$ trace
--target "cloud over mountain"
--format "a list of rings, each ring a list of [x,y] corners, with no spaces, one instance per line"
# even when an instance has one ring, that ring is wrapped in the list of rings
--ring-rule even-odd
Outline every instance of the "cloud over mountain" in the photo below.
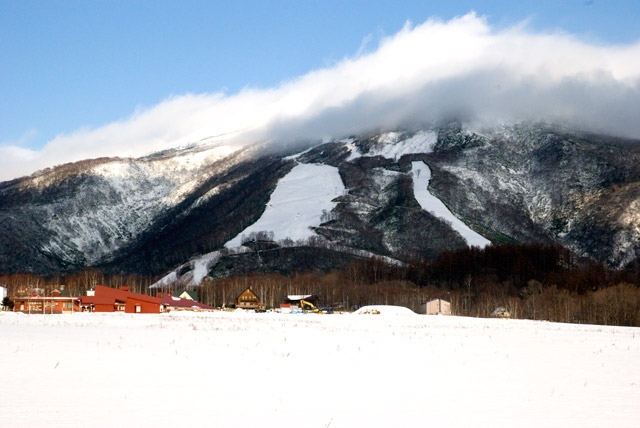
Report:
[[[19,145],[0,145],[0,180],[8,179],[61,163],[100,156],[136,156],[213,136],[228,142],[243,144],[259,141],[284,141],[338,137],[374,129],[436,122],[451,115],[483,123],[524,120],[547,120],[620,136],[640,138],[640,41],[630,45],[595,45],[564,33],[535,33],[522,24],[504,29],[493,29],[483,17],[471,13],[446,22],[433,19],[416,26],[409,23],[395,35],[382,39],[375,51],[343,60],[330,67],[314,71],[272,88],[248,88],[236,94],[188,94],[169,98],[154,107],[138,111],[129,117],[94,129],[81,129],[71,134],[56,137],[40,150],[31,150]]]

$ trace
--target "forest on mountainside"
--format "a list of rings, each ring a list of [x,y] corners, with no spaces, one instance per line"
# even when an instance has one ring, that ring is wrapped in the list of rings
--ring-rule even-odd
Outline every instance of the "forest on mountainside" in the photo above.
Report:
[[[362,306],[377,304],[405,306],[420,314],[424,303],[434,298],[440,298],[451,302],[453,315],[487,317],[498,307],[507,308],[512,318],[610,325],[640,326],[640,266],[634,265],[622,270],[613,270],[591,260],[581,259],[562,247],[536,244],[523,245],[510,244],[480,248],[475,247],[444,252],[434,259],[415,260],[405,265],[390,264],[379,258],[363,258],[349,262],[345,268],[322,272],[303,272],[286,275],[279,273],[256,273],[215,278],[206,276],[200,286],[188,287],[176,281],[173,290],[196,289],[201,302],[212,306],[234,308],[236,296],[250,286],[267,308],[277,308],[289,294],[313,294],[319,297],[317,305],[348,311]],[[71,295],[83,295],[97,284],[115,287],[128,284],[134,292],[153,294],[157,291],[149,288],[158,278],[129,275],[107,275],[95,269],[86,269],[77,273],[48,277],[25,274],[0,275],[0,284],[7,287],[10,297],[31,288],[42,288],[47,293],[55,288]]]

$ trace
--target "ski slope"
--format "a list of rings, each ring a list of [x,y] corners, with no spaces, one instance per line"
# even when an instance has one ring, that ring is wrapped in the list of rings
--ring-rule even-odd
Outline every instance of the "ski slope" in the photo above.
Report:
[[[491,243],[490,241],[471,229],[459,219],[437,198],[430,193],[428,188],[431,177],[431,172],[429,167],[422,161],[412,162],[412,169],[414,188],[414,196],[423,209],[431,213],[435,216],[443,219],[450,223],[452,228],[460,234],[467,242],[468,246],[474,246],[483,248]]]
[[[298,164],[284,177],[280,180],[270,199],[261,218],[224,245],[228,248],[237,247],[242,244],[242,235],[247,236],[252,232],[268,231],[273,232],[275,241],[289,238],[295,241],[306,239],[316,234],[309,228],[321,225],[321,217],[323,210],[330,211],[336,205],[332,200],[343,193],[344,187],[337,168],[328,165],[308,164]]]
[[[490,241],[471,229],[459,219],[437,198],[428,191],[428,187],[431,176],[430,168],[423,162],[412,162],[412,169],[414,184],[414,196],[423,209],[450,223],[452,228],[460,234],[467,242],[469,246],[484,247],[490,244]],[[405,139],[403,134],[395,132],[390,132],[383,134],[379,137],[379,144],[374,146],[366,155],[362,154],[351,140],[343,141],[350,151],[349,161],[365,156],[381,156],[391,159],[397,159],[404,155],[416,153],[430,153],[437,142],[437,133],[433,131],[421,131]]]

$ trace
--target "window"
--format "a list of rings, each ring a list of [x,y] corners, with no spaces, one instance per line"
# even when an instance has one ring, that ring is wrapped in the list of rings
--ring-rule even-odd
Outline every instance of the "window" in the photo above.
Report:
[[[136,313],[140,313],[141,311],[141,306],[139,305],[135,305],[135,311]]]

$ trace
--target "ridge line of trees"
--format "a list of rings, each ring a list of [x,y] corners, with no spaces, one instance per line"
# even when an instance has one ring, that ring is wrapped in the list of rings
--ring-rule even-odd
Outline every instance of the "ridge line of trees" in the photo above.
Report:
[[[319,296],[318,305],[348,310],[361,306],[373,304],[401,305],[420,313],[425,302],[434,298],[441,298],[450,301],[455,315],[487,317],[499,306],[505,307],[513,318],[610,325],[640,326],[640,265],[634,264],[623,270],[613,270],[590,260],[581,259],[562,247],[537,244],[518,245],[510,244],[480,248],[474,247],[444,252],[434,259],[415,260],[403,265],[388,264],[381,258],[363,258],[347,264],[345,268],[324,272],[307,272],[288,275],[264,272],[218,278],[206,277],[199,286],[186,287],[178,281],[173,286],[174,290],[194,289],[198,291],[200,302],[216,306],[233,307],[236,297],[246,288],[251,287],[267,307],[278,307],[288,294],[314,294]],[[80,272],[48,278],[29,274],[0,275],[0,283],[7,288],[11,297],[21,289],[36,287],[49,291],[64,284],[63,290],[72,295],[81,295],[98,284],[116,287],[129,284],[133,291],[150,294],[157,292],[148,288],[158,278],[133,275],[106,275],[95,269],[86,269]]]

